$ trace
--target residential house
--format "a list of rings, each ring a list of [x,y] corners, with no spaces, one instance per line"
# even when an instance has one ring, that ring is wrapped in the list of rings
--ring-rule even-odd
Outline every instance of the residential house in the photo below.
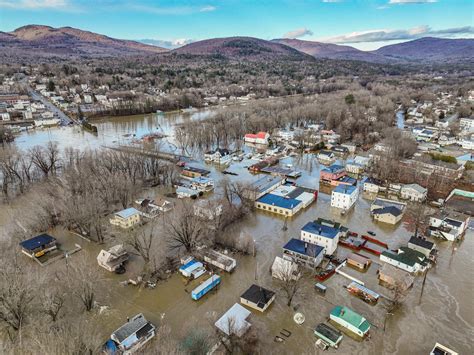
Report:
[[[27,240],[20,242],[19,244],[23,253],[28,256],[32,258],[36,258],[40,257],[49,252],[57,249],[57,242],[55,238],[49,235],[44,233],[36,236]]]
[[[324,255],[332,255],[335,251],[337,247],[341,233],[339,229],[323,224],[315,222],[308,222],[301,230],[301,235],[300,237],[302,241],[314,244],[324,248]]]
[[[209,175],[211,171],[203,169],[190,166],[186,166],[182,169],[181,174],[182,176],[186,178],[204,177]]]
[[[331,147],[331,151],[335,153],[336,155],[343,156],[347,155],[349,153],[349,149],[347,147],[340,145],[336,145]]]
[[[92,96],[90,95],[84,95],[84,103],[87,104],[92,104],[93,102]]]
[[[206,192],[210,192],[214,190],[214,180],[207,177],[202,176],[198,176],[191,179],[191,188],[199,191]]]
[[[470,220],[470,216],[462,213],[454,212],[448,212],[444,211],[437,214],[429,218],[429,227],[427,232],[428,236],[436,237],[452,241],[456,240],[462,236],[468,228]]]
[[[251,312],[244,307],[237,303],[236,303],[220,318],[215,322],[215,326],[221,331],[228,336],[233,335],[238,337],[242,337],[250,327],[251,325],[247,320],[251,313]]]
[[[427,197],[427,189],[415,183],[413,184],[407,184],[403,186],[402,187],[400,191],[401,198],[419,202],[425,201]]]
[[[377,208],[372,210],[371,213],[372,216],[376,221],[389,224],[396,224],[402,220],[403,214],[402,210],[394,206],[385,206],[387,207]]]
[[[295,133],[294,131],[282,130],[280,130],[279,133],[280,140],[281,139],[285,141],[292,141],[294,139]]]
[[[335,156],[334,152],[326,150],[321,150],[317,155],[317,159],[318,159],[320,163],[329,165],[330,164],[334,163],[335,159],[336,159]]]
[[[345,211],[349,210],[354,205],[357,200],[358,196],[358,189],[356,186],[346,185],[339,185],[332,191],[331,196],[331,207],[339,208]]]
[[[302,274],[299,272],[298,264],[296,262],[277,256],[276,256],[271,268],[272,277],[279,279],[283,281],[294,280],[298,280]]]
[[[470,139],[465,139],[460,141],[461,147],[464,149],[470,150],[474,150],[474,141],[471,137]]]
[[[290,259],[295,262],[303,265],[310,268],[314,268],[318,267],[321,263],[323,259],[324,253],[324,248],[315,244],[308,242],[303,241],[299,239],[291,238],[283,247],[283,259]]]
[[[408,243],[408,247],[419,252],[423,254],[428,258],[432,257],[436,252],[435,243],[429,241],[425,238],[412,236],[409,241]]]
[[[392,206],[395,207],[401,211],[404,212],[406,207],[406,203],[405,203],[398,201],[377,197],[373,202],[371,205],[371,212],[377,209],[379,209]]]
[[[464,118],[460,118],[459,122],[461,130],[467,132],[474,132],[474,117],[462,117]]]
[[[389,251],[383,251],[380,255],[380,260],[401,269],[410,273],[416,273],[425,271],[428,265],[428,260],[425,255],[417,251],[407,247],[400,247],[397,253]]]
[[[273,291],[266,289],[261,286],[253,284],[240,296],[240,301],[242,304],[259,311],[264,312],[271,304],[275,299],[276,295]]]
[[[354,154],[356,152],[356,148],[357,148],[355,144],[349,143],[344,143],[340,145],[348,149],[348,151],[350,154]]]
[[[365,337],[368,333],[370,328],[370,323],[363,317],[349,308],[342,306],[336,306],[331,310],[330,315],[330,319],[344,328],[361,337]]]
[[[187,198],[196,199],[202,192],[199,191],[195,189],[191,189],[186,187],[180,186],[176,189],[176,194],[178,198],[182,199],[183,198]]]
[[[121,268],[125,262],[129,259],[129,255],[121,243],[112,247],[107,250],[101,250],[97,258],[98,264],[102,267],[111,272],[114,272]]]
[[[402,291],[405,291],[412,287],[415,279],[415,277],[409,273],[397,267],[391,265],[385,262],[378,271],[378,277],[381,282],[389,288],[398,288]]]
[[[266,132],[259,132],[256,134],[245,134],[244,138],[244,142],[248,143],[257,144],[261,144],[265,145],[269,143],[270,134]]]
[[[122,326],[113,332],[110,339],[115,343],[119,350],[125,354],[135,352],[142,347],[155,336],[155,326],[151,322],[147,321],[143,314],[140,313],[130,319]]]
[[[230,153],[228,149],[219,148],[214,150],[206,152],[204,156],[205,161],[210,162],[211,162],[218,164],[223,164],[221,165],[227,164],[231,161],[231,157]]]
[[[132,207],[131,207],[115,213],[113,218],[109,219],[111,224],[125,229],[130,228],[140,223],[141,217],[140,219],[141,214],[138,210]]]
[[[363,190],[364,192],[373,193],[379,193],[382,189],[386,189],[383,187],[383,183],[379,180],[369,177],[368,177],[364,180],[363,185]]]

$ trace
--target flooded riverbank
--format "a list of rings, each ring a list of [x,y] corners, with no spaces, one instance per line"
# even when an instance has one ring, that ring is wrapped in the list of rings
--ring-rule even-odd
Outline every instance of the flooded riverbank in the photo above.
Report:
[[[360,342],[345,336],[339,349],[327,352],[341,354],[428,354],[435,342],[440,342],[464,354],[471,353],[471,341],[474,331],[474,280],[472,276],[474,244],[472,231],[468,231],[463,241],[454,249],[452,243],[436,241],[440,252],[437,265],[429,271],[424,288],[424,294],[420,301],[422,279],[418,277],[401,309],[387,320],[387,328],[383,331],[385,311],[383,299],[377,306],[371,306],[352,296],[342,287],[350,282],[337,274],[324,283],[329,287],[326,296],[319,296],[314,289],[315,279],[306,277],[301,292],[295,298],[292,309],[288,307],[278,281],[272,278],[269,271],[275,256],[281,255],[283,245],[292,237],[298,238],[302,225],[319,217],[335,219],[353,231],[364,234],[368,229],[377,233],[377,238],[386,242],[392,250],[407,244],[410,234],[403,225],[391,226],[373,223],[369,213],[371,201],[360,196],[354,209],[342,216],[330,207],[330,190],[318,195],[318,201],[293,218],[288,220],[287,230],[283,230],[284,220],[271,214],[259,211],[234,225],[228,232],[230,237],[238,238],[241,234],[250,234],[256,243],[257,257],[236,255],[238,266],[232,274],[222,274],[222,283],[216,292],[212,292],[199,301],[193,301],[183,279],[176,273],[153,289],[141,289],[131,286],[122,287],[119,283],[135,275],[141,267],[139,257],[132,257],[125,275],[114,275],[100,269],[101,282],[107,293],[104,302],[110,309],[97,317],[100,327],[101,336],[104,340],[129,317],[141,312],[155,324],[168,324],[175,339],[180,339],[191,329],[201,329],[212,334],[214,321],[239,300],[240,295],[254,282],[277,292],[276,302],[263,314],[253,311],[248,321],[259,330],[262,347],[269,353],[288,354],[317,353],[313,329],[320,322],[325,322],[333,305],[345,305],[366,317],[373,325],[370,340]],[[24,134],[18,137],[16,144],[25,149],[37,144],[45,144],[51,140],[58,142],[61,148],[72,146],[79,148],[98,148],[103,145],[118,144],[131,138],[123,136],[132,133],[138,137],[159,129],[166,134],[171,134],[173,125],[183,119],[200,119],[197,113],[192,115],[165,116],[151,115],[115,118],[98,121],[99,134],[95,136],[74,127],[60,128]],[[304,173],[297,183],[318,189],[320,166],[313,155],[283,159],[281,164],[289,164]],[[58,229],[51,232],[66,246],[78,243],[84,248],[80,253],[87,257],[88,263],[98,268],[96,257],[101,249],[117,242],[111,239],[105,246],[98,246]],[[211,177],[218,183],[225,178],[234,181],[254,181],[257,177],[245,169],[253,161],[245,160],[227,168],[238,176],[224,175],[214,166],[198,164],[211,170]],[[347,270],[352,275],[364,279],[368,287],[383,294],[390,294],[376,281],[377,259],[374,255],[365,254],[375,261],[365,275],[355,270]],[[293,333],[284,343],[274,343],[273,338],[284,328]],[[294,307],[306,316],[305,324],[298,326],[292,319],[295,312]],[[348,251],[339,247],[338,256],[344,256]],[[74,255],[68,262],[75,263],[78,255]],[[165,238],[158,230],[155,238]],[[61,267],[65,262],[59,261],[56,267]],[[214,196],[220,193],[219,187]]]

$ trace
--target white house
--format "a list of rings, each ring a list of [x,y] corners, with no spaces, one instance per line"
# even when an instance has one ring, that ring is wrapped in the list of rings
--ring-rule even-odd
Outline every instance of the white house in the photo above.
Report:
[[[268,144],[269,138],[270,138],[270,134],[266,132],[259,132],[256,134],[246,134],[244,137],[244,142],[248,143],[259,144]]]
[[[470,132],[474,132],[474,118],[470,117],[463,117],[465,118],[460,118],[459,124],[460,122],[460,128],[464,131]]]
[[[379,193],[382,189],[382,182],[372,178],[366,178],[363,184],[363,190],[364,192],[375,193]]]
[[[314,222],[308,222],[301,230],[301,234],[300,239],[305,242],[311,243],[323,247],[324,249],[324,254],[328,255],[332,255],[335,251],[339,242],[339,238],[341,233],[339,229],[325,225]]]
[[[335,188],[332,192],[331,197],[331,207],[340,208],[338,209],[348,210],[354,205],[357,200],[358,196],[358,189],[356,186],[348,185],[341,184]]]
[[[435,215],[430,217],[429,222],[428,235],[445,239],[449,241],[453,241],[457,239],[463,235],[468,227],[470,219],[471,218],[467,215],[460,213],[450,212],[452,213],[443,213]]]
[[[155,326],[151,322],[147,321],[143,314],[138,314],[130,319],[122,326],[113,332],[110,339],[113,340],[118,348],[123,354],[131,354],[142,347],[151,339],[155,336]]]
[[[0,113],[0,116],[1,120],[6,121],[10,121],[10,114],[8,113]]]
[[[420,202],[426,200],[427,196],[427,189],[415,183],[413,184],[407,184],[403,186],[402,187],[400,191],[401,197],[401,198]]]
[[[470,139],[465,139],[460,142],[463,149],[474,150],[474,140]]]
[[[87,104],[91,104],[92,102],[92,96],[90,95],[84,95],[84,102]]]
[[[418,251],[411,249],[407,247],[402,247],[398,250],[398,254],[390,251],[385,251],[380,254],[380,260],[410,273],[424,272],[428,265],[427,259],[424,254]]]
[[[279,136],[282,140],[287,141],[292,141],[294,138],[294,131],[280,130],[279,132]]]
[[[206,162],[213,162],[219,164],[225,164],[230,162],[231,160],[231,156],[229,150],[221,148],[219,148],[214,150],[206,152],[204,156],[204,158]]]
[[[331,151],[326,150],[322,150],[318,153],[317,157],[320,162],[324,164],[330,164],[334,162],[335,160],[335,154]]]

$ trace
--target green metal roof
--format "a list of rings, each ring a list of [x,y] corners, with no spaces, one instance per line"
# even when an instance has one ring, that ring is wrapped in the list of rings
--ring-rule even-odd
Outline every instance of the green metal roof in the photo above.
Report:
[[[370,328],[370,323],[363,317],[357,313],[346,307],[341,306],[337,306],[331,310],[331,315],[340,318],[357,328],[364,333]]]
[[[421,265],[426,265],[426,259],[425,255],[417,251],[407,247],[401,247],[398,254],[386,251],[382,252],[382,255],[410,266],[414,266],[417,263]]]

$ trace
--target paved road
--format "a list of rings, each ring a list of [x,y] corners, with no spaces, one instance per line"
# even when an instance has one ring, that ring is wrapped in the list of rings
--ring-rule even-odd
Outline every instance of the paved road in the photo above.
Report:
[[[37,92],[28,85],[27,84],[27,89],[30,96],[35,100],[41,101],[44,105],[60,119],[62,125],[67,125],[71,123],[77,123],[77,121],[73,119],[68,116],[62,111],[43,96]]]

